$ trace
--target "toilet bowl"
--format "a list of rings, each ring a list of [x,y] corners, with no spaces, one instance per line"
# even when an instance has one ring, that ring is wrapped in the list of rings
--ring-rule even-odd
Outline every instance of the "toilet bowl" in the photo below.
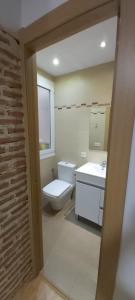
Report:
[[[58,179],[53,180],[53,181],[44,187],[43,187],[42,191],[43,195],[43,198],[45,202],[49,202],[52,208],[52,209],[57,211],[62,209],[67,201],[68,200],[70,199],[72,192],[75,186],[75,172],[76,166],[77,165],[62,161],[57,164],[58,166]]]
[[[72,191],[74,186],[64,181],[60,180],[55,180],[53,181],[45,187],[43,188],[43,192],[46,200],[50,203],[51,207],[55,210],[59,210],[62,209],[67,200],[70,199]]]

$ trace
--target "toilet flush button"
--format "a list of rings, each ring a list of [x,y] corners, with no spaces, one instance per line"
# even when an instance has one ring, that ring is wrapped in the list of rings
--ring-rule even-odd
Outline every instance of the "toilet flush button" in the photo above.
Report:
[[[81,152],[81,158],[87,158],[87,153],[85,152]]]

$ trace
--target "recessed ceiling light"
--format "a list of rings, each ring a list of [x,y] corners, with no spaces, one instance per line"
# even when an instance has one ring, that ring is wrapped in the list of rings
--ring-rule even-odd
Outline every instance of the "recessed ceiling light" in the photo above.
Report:
[[[58,58],[54,58],[53,60],[53,64],[57,66],[58,64],[59,66],[59,59]]]
[[[106,42],[104,41],[103,40],[100,44],[101,49],[102,48],[105,48],[106,46]]]

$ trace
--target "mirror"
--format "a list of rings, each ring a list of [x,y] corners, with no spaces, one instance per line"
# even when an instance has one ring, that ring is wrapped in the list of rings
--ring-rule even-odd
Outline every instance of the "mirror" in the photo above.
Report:
[[[90,112],[90,117],[89,136],[89,148],[90,150],[94,150],[107,151],[108,139],[109,128],[110,112],[110,106],[105,105],[99,106],[101,105],[99,105],[91,107]]]

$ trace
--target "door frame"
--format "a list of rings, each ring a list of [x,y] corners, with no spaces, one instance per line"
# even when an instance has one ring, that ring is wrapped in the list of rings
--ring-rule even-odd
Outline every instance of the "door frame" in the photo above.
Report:
[[[135,38],[134,34],[135,22],[134,14],[135,8],[135,0],[84,0],[70,0],[65,3],[41,18],[29,26],[20,30],[19,35],[22,45],[22,52],[24,59],[24,75],[25,79],[24,90],[26,94],[27,120],[29,138],[28,145],[29,169],[31,188],[32,226],[33,232],[33,246],[34,254],[35,276],[39,273],[43,265],[42,221],[41,218],[41,196],[40,173],[40,165],[38,153],[39,149],[38,140],[38,126],[37,103],[36,78],[36,71],[35,52],[98,23],[114,16],[118,16],[118,24],[117,45],[115,69],[110,127],[108,153],[108,166],[106,187],[105,200],[105,206],[99,265],[96,300],[110,300],[113,298],[119,255],[125,200],[132,138],[135,113],[135,86],[132,78],[135,77],[135,69],[134,48]]]

